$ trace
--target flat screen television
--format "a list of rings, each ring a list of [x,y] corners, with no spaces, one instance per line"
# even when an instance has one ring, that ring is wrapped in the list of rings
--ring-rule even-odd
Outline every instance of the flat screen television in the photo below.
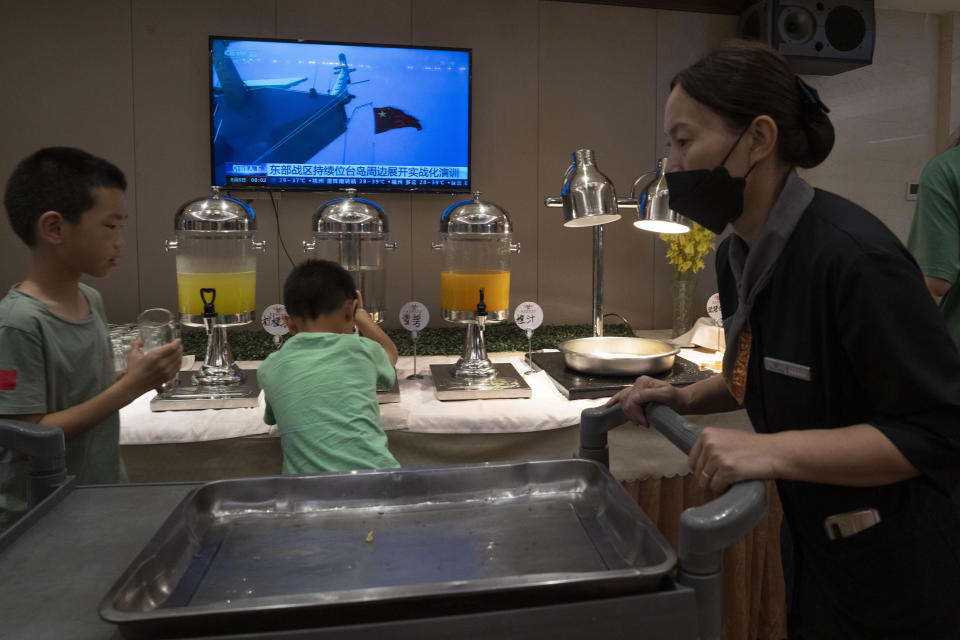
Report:
[[[470,191],[470,118],[471,50],[403,46],[210,36],[210,127],[212,184],[229,189],[280,190],[338,190],[352,187],[362,191],[414,191],[439,192]]]

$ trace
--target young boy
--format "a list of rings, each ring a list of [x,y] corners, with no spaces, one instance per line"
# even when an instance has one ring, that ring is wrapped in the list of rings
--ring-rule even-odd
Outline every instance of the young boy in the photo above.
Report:
[[[116,266],[124,243],[122,232],[126,218],[125,177],[115,165],[78,149],[58,147],[42,149],[20,162],[7,182],[4,201],[12,229],[32,251],[28,274],[0,300],[0,417],[59,427],[65,433],[67,470],[82,484],[126,482],[126,473],[119,455],[119,409],[176,374],[180,366],[182,351],[179,339],[144,356],[139,339],[132,346],[126,373],[117,379],[101,296],[95,289],[79,282],[82,275],[104,277]],[[18,495],[24,483],[24,463],[1,464],[14,456],[0,449],[0,528],[26,507]]]
[[[258,369],[258,380],[265,393],[266,403],[264,422],[278,425],[283,453],[283,474],[400,467],[387,448],[387,439],[382,427],[376,393],[377,383],[390,388],[396,380],[395,364],[399,355],[392,341],[371,319],[365,310],[349,273],[336,263],[323,260],[309,260],[295,267],[285,282],[283,297],[291,336],[280,350],[268,356]],[[355,325],[361,335],[354,335]]]

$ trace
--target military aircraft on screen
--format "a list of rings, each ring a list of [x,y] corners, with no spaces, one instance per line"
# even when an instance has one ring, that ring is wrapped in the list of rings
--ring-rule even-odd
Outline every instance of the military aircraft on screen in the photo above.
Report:
[[[356,70],[348,65],[345,54],[339,54],[339,62],[333,69],[335,80],[329,93],[321,93],[312,88],[308,91],[292,89],[306,81],[307,77],[298,77],[243,81],[227,51],[228,41],[214,40],[211,61],[221,84],[213,90],[214,110],[213,114],[214,142],[217,158],[234,158],[256,163],[304,163],[346,131],[348,118],[343,107],[355,97],[347,91],[351,82],[350,73]]]

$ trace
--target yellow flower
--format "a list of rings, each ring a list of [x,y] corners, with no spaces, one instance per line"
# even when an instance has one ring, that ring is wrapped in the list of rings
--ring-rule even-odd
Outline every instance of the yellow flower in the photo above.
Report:
[[[674,265],[678,275],[686,273],[695,273],[705,267],[704,258],[714,247],[715,234],[696,223],[692,223],[690,232],[677,234],[659,234],[661,239],[667,243],[666,256],[669,264]]]

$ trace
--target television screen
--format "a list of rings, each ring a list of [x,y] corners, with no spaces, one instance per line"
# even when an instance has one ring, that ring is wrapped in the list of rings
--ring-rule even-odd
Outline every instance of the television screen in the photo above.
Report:
[[[277,189],[334,190],[352,187],[365,191],[469,191],[471,50],[446,49],[210,36],[211,184],[231,189]]]

